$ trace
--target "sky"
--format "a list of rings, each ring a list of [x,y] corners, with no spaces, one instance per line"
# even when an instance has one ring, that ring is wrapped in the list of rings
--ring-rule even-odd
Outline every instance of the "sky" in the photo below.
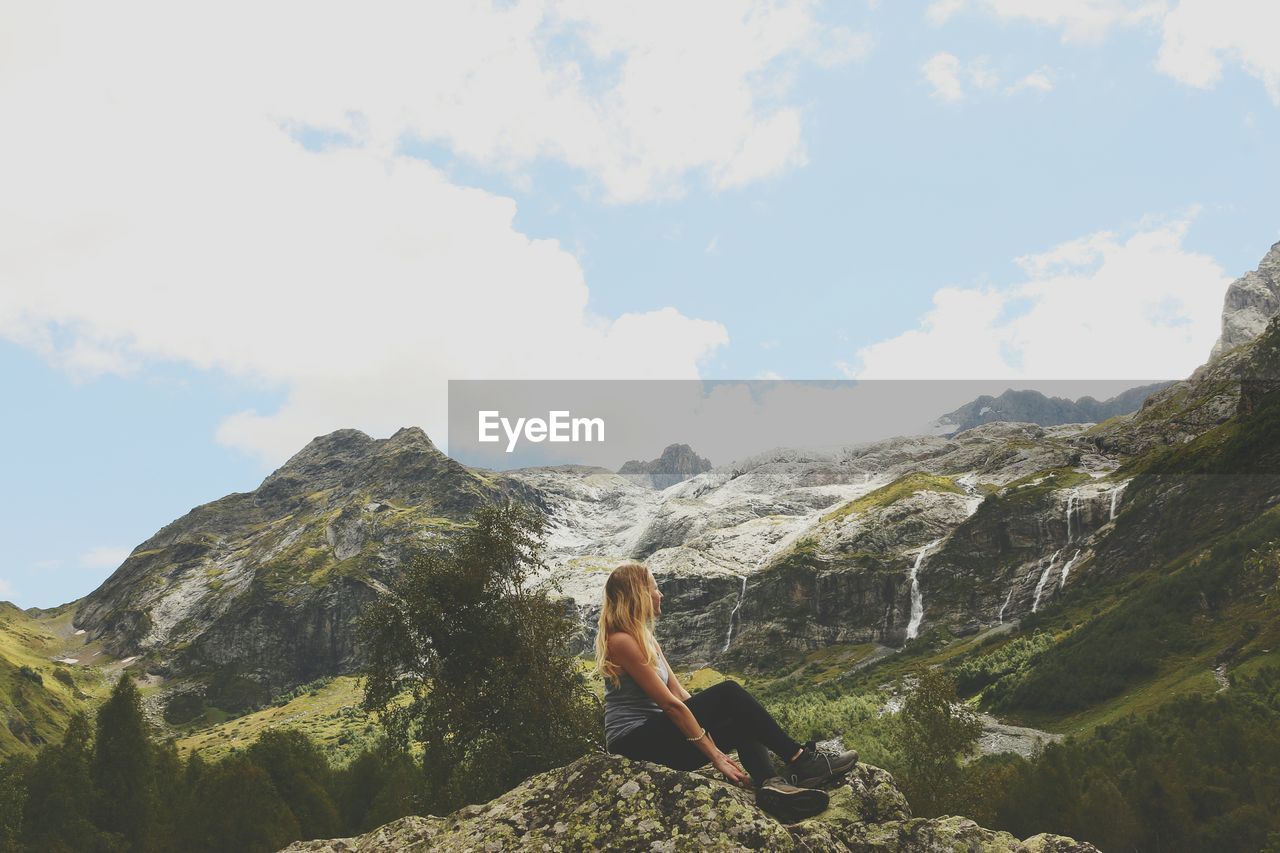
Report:
[[[0,374],[3,383],[0,596],[24,607],[51,607],[91,592],[147,537],[196,506],[257,484],[315,436],[350,426],[379,439],[415,424],[446,448],[448,379],[1178,379],[1205,361],[1219,331],[1224,290],[1280,239],[1280,53],[1272,49],[1280,5],[1236,0],[1049,0],[601,2],[104,4],[0,1]]]

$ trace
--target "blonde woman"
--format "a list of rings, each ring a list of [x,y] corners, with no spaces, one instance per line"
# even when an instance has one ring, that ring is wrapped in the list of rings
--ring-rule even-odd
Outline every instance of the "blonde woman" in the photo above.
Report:
[[[800,744],[785,733],[765,708],[736,681],[726,680],[692,696],[681,685],[653,636],[654,622],[661,613],[662,594],[646,565],[631,562],[614,568],[606,583],[595,645],[596,667],[605,680],[605,737],[608,752],[690,771],[710,763],[732,783],[755,791],[758,805],[788,823],[822,812],[828,805],[828,794],[817,786],[847,772],[857,761],[856,750],[832,756],[817,752],[815,741]],[[775,770],[770,750],[787,763],[782,775]],[[745,769],[722,751],[736,749]]]

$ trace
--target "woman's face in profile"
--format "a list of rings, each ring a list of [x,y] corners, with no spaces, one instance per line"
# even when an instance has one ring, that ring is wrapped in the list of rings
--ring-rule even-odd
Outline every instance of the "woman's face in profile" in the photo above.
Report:
[[[661,605],[662,595],[657,586],[656,581],[650,572],[648,576],[649,591],[651,596],[655,615],[661,615]]]

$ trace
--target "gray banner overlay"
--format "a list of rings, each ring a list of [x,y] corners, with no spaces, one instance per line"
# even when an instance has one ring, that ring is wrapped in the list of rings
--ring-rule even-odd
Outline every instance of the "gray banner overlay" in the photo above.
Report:
[[[1098,380],[847,380],[825,381],[777,380],[450,380],[448,394],[448,455],[467,465],[496,470],[567,464],[599,466],[617,472],[626,462],[655,460],[671,445],[686,445],[715,467],[778,448],[820,452],[901,436],[944,436],[989,420],[1028,421],[1046,424],[1099,422],[1119,410],[1135,411],[1144,397],[1176,379]]]

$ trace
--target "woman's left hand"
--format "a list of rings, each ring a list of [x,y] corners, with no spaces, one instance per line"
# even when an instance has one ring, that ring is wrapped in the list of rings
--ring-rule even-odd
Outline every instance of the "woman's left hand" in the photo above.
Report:
[[[751,789],[752,783],[749,775],[737,761],[722,753],[721,753],[713,763],[716,769],[722,773],[730,782],[740,787]]]

